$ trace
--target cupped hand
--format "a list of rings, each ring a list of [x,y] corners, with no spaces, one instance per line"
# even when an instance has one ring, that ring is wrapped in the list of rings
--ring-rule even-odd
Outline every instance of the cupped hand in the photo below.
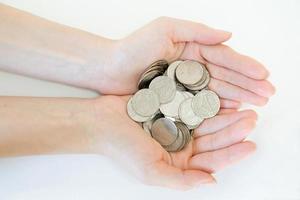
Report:
[[[256,122],[256,114],[253,110],[240,111],[224,109],[216,116],[206,120],[195,130],[194,137],[185,149],[176,153],[168,153],[153,139],[147,135],[140,125],[130,119],[127,114],[126,107],[129,96],[120,97],[116,96],[105,96],[95,100],[94,104],[95,116],[95,123],[91,126],[93,131],[90,136],[92,142],[91,149],[92,152],[104,154],[121,164],[120,165],[146,184],[162,186],[179,189],[187,189],[204,184],[214,183],[215,180],[212,174],[222,169],[226,166],[230,165],[252,153],[255,149],[255,145],[251,142],[243,140],[254,127]]]
[[[106,80],[101,80],[108,83],[98,90],[105,94],[133,94],[137,89],[137,83],[140,76],[151,63],[160,59],[166,59],[170,62],[179,59],[191,59],[199,61],[206,64],[212,78],[209,85],[210,89],[218,93],[222,100],[222,107],[227,108],[238,108],[241,102],[244,102],[260,106],[266,104],[270,96],[274,94],[275,90],[271,83],[267,79],[269,74],[265,67],[257,61],[247,56],[238,53],[222,43],[230,38],[231,34],[227,32],[211,28],[202,24],[183,20],[161,17],[125,38],[116,42],[114,46],[115,52],[109,67],[106,71]]]

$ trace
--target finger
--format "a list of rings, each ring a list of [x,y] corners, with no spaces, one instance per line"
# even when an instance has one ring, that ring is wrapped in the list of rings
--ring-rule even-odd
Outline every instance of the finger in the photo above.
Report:
[[[181,190],[185,190],[190,189],[196,186],[204,184],[208,184],[215,183],[215,180],[213,176],[205,172],[204,172],[197,170],[183,170],[172,166],[162,161],[157,163],[149,169],[146,172],[145,182],[151,185],[155,185],[172,188]]]
[[[234,108],[236,109],[241,107],[241,103],[240,102],[226,99],[220,99],[220,107],[223,108]]]
[[[237,109],[229,108],[231,109],[228,108],[224,109],[226,108],[222,108],[218,113],[218,115],[225,114],[234,113],[238,111]]]
[[[198,138],[194,140],[193,147],[193,154],[195,155],[200,153],[203,152],[211,151],[227,147],[237,143],[243,141],[251,131],[255,128],[256,120],[254,119],[248,118],[244,118],[218,131],[213,134],[203,136]]]
[[[269,74],[266,68],[260,63],[254,59],[244,55],[242,55],[238,53],[229,47],[225,45],[221,44],[217,45],[211,46],[200,45],[199,49],[202,56],[211,63],[228,68],[245,75],[251,78],[256,79],[262,80],[267,78]]]
[[[170,35],[174,43],[175,42],[186,42],[190,41],[191,42],[195,42],[208,45],[221,43],[227,40],[231,37],[231,33],[227,32],[228,31],[219,30],[209,27],[203,24],[190,21],[172,18],[171,18],[164,17],[159,19],[160,23],[162,23],[164,27],[170,27],[169,32]]]
[[[254,93],[247,90],[245,90],[237,86],[228,83],[217,79],[211,78],[211,80],[209,84],[209,88],[214,91],[222,98],[224,98],[237,101],[249,103],[254,105],[261,106],[265,105],[268,101],[268,98],[260,96]]]
[[[203,154],[198,154],[192,157],[189,162],[189,168],[192,169],[197,169],[205,171],[209,173],[211,173],[215,172],[235,163],[240,160],[246,157],[255,151],[256,147],[254,143],[249,141],[245,141],[231,146],[226,148],[210,152],[202,153]]]
[[[239,111],[228,113],[216,115],[215,117],[208,119],[204,120],[204,121],[199,127],[194,130],[194,136],[197,137],[205,135],[216,132],[236,122],[241,119],[245,118],[249,118],[255,120],[257,120],[257,115],[255,111],[251,110],[245,110],[243,111]]]
[[[264,97],[268,97],[272,96],[275,92],[275,89],[269,81],[265,80],[259,80],[253,79],[243,75],[243,74],[236,72],[232,70],[209,63],[206,64],[206,65],[212,77],[227,82],[245,89]]]
[[[127,103],[128,101],[132,96],[133,95],[123,95],[125,96],[120,96],[122,100],[126,101]]]

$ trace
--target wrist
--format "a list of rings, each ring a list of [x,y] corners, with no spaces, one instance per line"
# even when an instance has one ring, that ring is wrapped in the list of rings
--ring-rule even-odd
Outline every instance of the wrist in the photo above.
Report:
[[[86,110],[76,121],[76,123],[80,124],[81,127],[84,127],[84,135],[86,139],[87,143],[86,149],[87,153],[98,154],[104,154],[105,152],[105,144],[107,141],[107,137],[109,137],[109,129],[107,119],[108,121],[108,112],[111,112],[111,105],[107,105],[106,101],[104,96],[88,100],[85,104],[85,110]]]
[[[95,41],[88,54],[86,66],[82,69],[82,73],[78,75],[82,77],[83,83],[81,84],[90,89],[91,89],[101,93],[105,93],[106,88],[109,82],[109,78],[111,77],[112,73],[116,73],[115,70],[117,67],[117,63],[118,56],[116,55],[118,51],[118,41],[114,40],[107,39],[99,37]]]

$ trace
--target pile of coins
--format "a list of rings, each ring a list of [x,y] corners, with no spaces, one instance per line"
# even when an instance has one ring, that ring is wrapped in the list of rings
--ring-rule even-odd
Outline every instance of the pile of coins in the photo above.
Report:
[[[174,61],[169,65],[167,61],[163,60],[159,60],[150,65],[142,75],[138,83],[139,90],[129,99],[127,106],[127,112],[131,119],[141,124],[146,133],[157,141],[163,148],[169,152],[176,152],[182,150],[190,141],[193,134],[193,129],[197,128],[205,119],[210,118],[216,115],[220,108],[220,100],[216,93],[207,89],[208,84],[210,80],[210,76],[208,71],[204,65],[194,60]]]

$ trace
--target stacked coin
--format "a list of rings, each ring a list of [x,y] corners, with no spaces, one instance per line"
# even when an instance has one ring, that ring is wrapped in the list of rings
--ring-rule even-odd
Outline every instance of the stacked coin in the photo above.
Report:
[[[140,78],[138,85],[139,89],[128,102],[127,107],[128,115],[135,121],[141,123],[143,128],[147,134],[155,139],[166,150],[170,152],[174,152],[182,150],[190,141],[193,133],[193,129],[197,128],[205,119],[210,118],[216,115],[220,108],[220,101],[218,96],[213,91],[206,89],[210,79],[209,73],[204,65],[196,61],[191,60],[179,61],[174,61],[169,66],[166,60],[159,60],[150,65]]]

